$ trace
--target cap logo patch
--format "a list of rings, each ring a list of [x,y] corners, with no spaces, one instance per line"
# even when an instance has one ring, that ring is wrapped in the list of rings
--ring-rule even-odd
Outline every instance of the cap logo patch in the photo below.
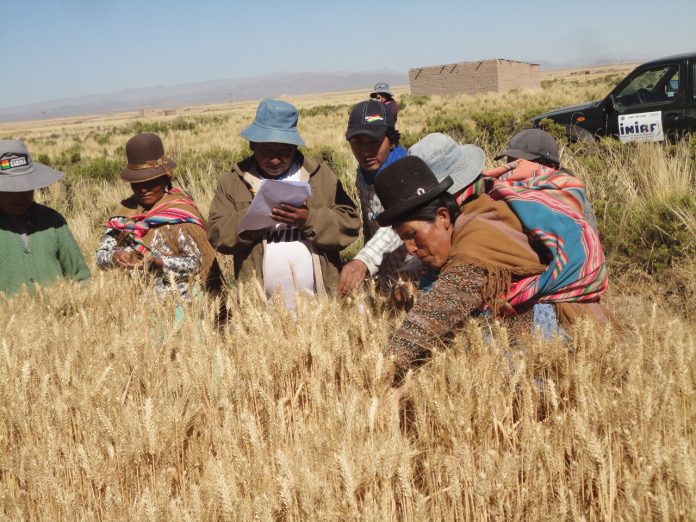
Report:
[[[416,192],[417,195],[421,195],[425,194],[426,191],[422,188],[418,188]]]
[[[6,170],[17,167],[28,165],[28,160],[26,156],[20,156],[16,157],[10,158],[5,158],[0,161],[0,170]]]
[[[373,123],[377,121],[383,121],[384,118],[379,114],[373,114],[375,115],[370,115],[365,117],[365,122],[368,123]]]

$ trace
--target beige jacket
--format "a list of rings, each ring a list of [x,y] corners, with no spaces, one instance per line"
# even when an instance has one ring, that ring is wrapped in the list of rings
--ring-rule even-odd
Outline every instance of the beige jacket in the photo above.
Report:
[[[310,212],[306,223],[301,229],[305,237],[310,240],[321,269],[321,275],[326,291],[332,291],[337,285],[341,267],[340,252],[354,242],[358,238],[361,222],[355,205],[333,172],[326,166],[311,158],[306,158],[298,152],[296,160],[308,173],[312,194],[307,203]],[[253,198],[253,186],[245,179],[255,167],[255,159],[250,157],[235,165],[232,170],[221,177],[210,208],[208,223],[208,237],[217,252],[234,256],[234,277],[239,280],[244,280],[256,275],[262,278],[264,249],[263,242],[264,230],[238,232],[239,224]]]

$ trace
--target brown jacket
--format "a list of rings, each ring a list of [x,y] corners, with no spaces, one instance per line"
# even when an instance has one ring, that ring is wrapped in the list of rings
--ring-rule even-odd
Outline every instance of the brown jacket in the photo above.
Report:
[[[333,172],[326,166],[314,159],[306,158],[298,152],[296,160],[308,173],[312,194],[307,203],[310,212],[306,223],[301,229],[305,237],[311,242],[319,256],[323,280],[327,291],[333,290],[337,284],[341,267],[340,252],[355,241],[358,237],[361,223],[356,207]],[[231,171],[220,178],[209,212],[209,240],[220,253],[233,255],[235,278],[241,280],[251,278],[255,272],[259,278],[263,273],[263,230],[238,232],[239,223],[253,200],[252,188],[244,178],[244,174],[253,170],[255,159],[250,157],[235,165]]]

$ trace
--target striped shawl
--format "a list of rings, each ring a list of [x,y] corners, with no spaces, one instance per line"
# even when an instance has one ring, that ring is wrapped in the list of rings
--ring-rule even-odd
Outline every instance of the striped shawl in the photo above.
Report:
[[[516,307],[524,303],[596,302],[607,289],[607,277],[604,256],[592,211],[587,201],[582,182],[566,172],[549,168],[534,162],[519,160],[485,172],[479,180],[465,189],[457,198],[458,204],[466,204],[467,200],[477,195],[486,194],[496,201],[504,201],[516,215],[532,244],[537,250],[548,253],[550,261],[543,272],[518,279],[509,286],[502,299],[503,306],[499,313],[513,314]]]

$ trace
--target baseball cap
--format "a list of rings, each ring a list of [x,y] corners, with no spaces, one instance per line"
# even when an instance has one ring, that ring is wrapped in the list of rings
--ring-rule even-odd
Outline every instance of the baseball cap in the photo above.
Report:
[[[346,139],[348,140],[357,135],[365,135],[376,138],[382,138],[386,135],[388,128],[395,128],[395,120],[393,115],[389,109],[383,104],[375,100],[366,100],[355,105],[351,111],[348,123],[348,128],[346,134]]]
[[[528,129],[515,134],[511,139],[507,149],[495,157],[496,160],[506,156],[518,159],[524,159],[534,161],[542,159],[560,164],[559,152],[557,144],[551,135],[540,129]]]

